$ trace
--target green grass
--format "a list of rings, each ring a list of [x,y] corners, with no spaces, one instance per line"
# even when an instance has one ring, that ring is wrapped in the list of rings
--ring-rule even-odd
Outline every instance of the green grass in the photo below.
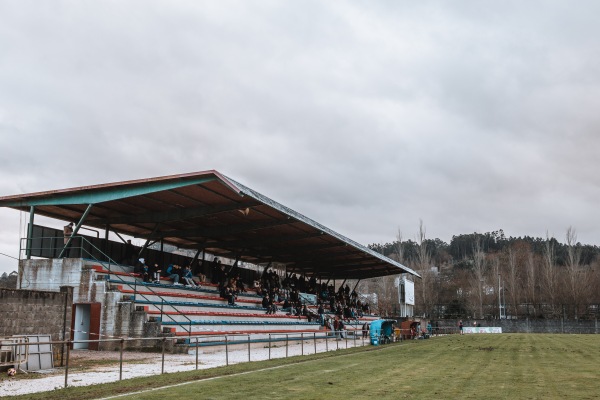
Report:
[[[72,399],[95,398],[191,380],[190,384],[124,397],[128,399],[297,399],[425,399],[598,399],[600,395],[600,335],[567,335],[503,334],[499,335],[457,335],[381,346],[343,350],[310,356],[243,364],[227,367],[135,379],[113,384],[84,388],[71,388],[28,397],[34,399]],[[220,377],[212,380],[197,381],[209,377]],[[247,372],[241,375],[232,374]]]

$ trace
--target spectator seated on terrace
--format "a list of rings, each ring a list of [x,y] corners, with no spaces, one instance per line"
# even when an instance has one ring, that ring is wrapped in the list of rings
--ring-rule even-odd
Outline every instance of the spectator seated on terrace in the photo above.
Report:
[[[363,314],[370,314],[370,307],[368,303],[364,303],[362,307],[362,310]]]
[[[234,306],[236,305],[235,301],[237,293],[237,292],[234,286],[229,285],[225,288],[223,298],[227,299],[229,305]]]
[[[289,307],[286,307],[288,311],[286,314],[286,315],[291,316],[295,316],[297,311],[293,303],[289,303]]]
[[[202,283],[207,282],[207,278],[206,275],[200,272],[197,272],[196,275],[198,281],[197,282],[198,285],[200,286]]]
[[[160,278],[162,271],[162,270],[156,262],[150,269],[150,273],[152,274],[152,279],[153,283],[160,284]]]
[[[180,285],[179,281],[180,277],[180,267],[177,265],[172,264],[167,267],[166,272],[166,276],[171,279],[173,280],[173,285]]]
[[[216,272],[217,280],[216,284],[217,282],[219,286],[219,291],[222,292],[227,287],[228,281],[228,274],[226,270],[225,271],[225,266],[218,261],[218,269]]]
[[[145,264],[144,264],[140,273],[141,276],[144,283],[146,283],[150,282],[150,277],[151,275],[149,267]]]
[[[255,279],[253,282],[253,286],[252,287],[256,292],[258,294],[262,291],[261,287],[261,283],[259,279]]]
[[[236,288],[237,291],[242,293],[246,292],[245,286],[239,274],[237,274],[233,277],[235,278]]]
[[[302,309],[302,316],[306,317],[308,322],[312,322],[314,320],[318,318],[320,322],[322,320],[321,316],[316,314],[309,309],[307,307],[305,303]]]
[[[198,285],[194,282],[192,272],[189,266],[186,266],[184,271],[183,272],[182,277],[186,285],[190,286],[194,288],[198,287]]]
[[[295,313],[294,315],[298,317],[302,316],[302,303],[299,301],[297,301],[295,307]]]
[[[273,298],[271,297],[268,294],[263,297],[262,304],[263,308],[266,308],[266,314],[275,314],[277,311],[277,307],[275,303],[273,302]]]
[[[221,297],[228,300],[228,305],[235,305],[235,299],[239,293],[237,289],[237,280],[234,276],[231,279],[223,281],[219,283],[219,291]],[[224,272],[225,273],[224,278],[228,275]]]

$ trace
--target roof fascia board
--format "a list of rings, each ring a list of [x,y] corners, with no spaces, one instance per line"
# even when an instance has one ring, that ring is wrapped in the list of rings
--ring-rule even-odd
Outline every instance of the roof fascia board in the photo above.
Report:
[[[77,204],[95,204],[137,196],[194,185],[215,181],[216,177],[204,177],[196,179],[172,182],[148,182],[140,186],[110,187],[103,189],[95,189],[88,191],[71,192],[64,194],[53,194],[48,196],[38,197],[34,197],[12,202],[7,202],[0,205],[7,207],[21,207],[62,205]]]

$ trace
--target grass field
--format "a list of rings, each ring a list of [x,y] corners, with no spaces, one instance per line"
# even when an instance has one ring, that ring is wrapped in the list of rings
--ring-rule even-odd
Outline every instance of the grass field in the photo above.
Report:
[[[234,366],[129,380],[119,383],[83,388],[72,388],[18,398],[47,399],[70,399],[97,398],[192,380],[193,383],[126,396],[126,399],[360,399],[368,398],[395,399],[600,399],[600,335],[501,334],[497,335],[455,335],[374,347],[358,348],[289,359],[240,364]]]

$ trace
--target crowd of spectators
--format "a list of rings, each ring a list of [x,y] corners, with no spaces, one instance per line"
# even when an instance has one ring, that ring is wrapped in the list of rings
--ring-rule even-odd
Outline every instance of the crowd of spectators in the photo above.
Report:
[[[252,287],[262,298],[262,306],[268,314],[274,314],[278,311],[279,307],[289,315],[300,317],[306,317],[309,322],[316,320],[336,331],[343,330],[344,321],[350,322],[370,313],[369,304],[361,301],[356,291],[350,289],[349,285],[342,286],[336,291],[334,285],[329,285],[317,282],[315,276],[308,278],[293,274],[287,274],[282,278],[277,272],[268,268],[252,282],[245,284],[239,273],[233,267],[227,266],[215,257],[209,265],[208,272],[211,283],[218,285],[220,297],[227,300],[229,305],[236,305],[236,300],[239,294],[246,291],[248,287]],[[141,275],[144,282],[160,283],[161,277],[171,279],[173,285],[179,286],[183,284],[192,288],[199,288],[202,281],[206,279],[205,275],[197,272],[195,277],[191,266],[182,267],[176,264],[170,264],[167,268],[163,269],[156,263],[151,266],[146,265],[144,258],[140,258],[135,268],[135,272]],[[327,316],[326,307],[332,316]],[[304,297],[301,293],[310,295]]]
[[[164,270],[156,263],[155,263],[148,267],[144,258],[139,258],[133,272],[139,274],[145,283],[155,283],[159,285],[161,277],[171,279],[174,285],[178,286],[183,284],[195,288],[199,288],[200,284],[195,280],[190,266],[182,267],[176,264],[171,264]]]
[[[282,280],[279,274],[268,268],[262,275],[260,279],[254,282],[254,289],[263,297],[262,304],[269,315],[277,311],[277,303],[289,315],[306,317],[309,322],[317,319],[323,324],[336,325],[343,325],[344,321],[355,320],[370,312],[368,303],[362,303],[355,290],[351,292],[348,285],[341,287],[336,293],[334,285],[319,284],[314,276],[309,279],[299,277],[295,274],[288,275]],[[316,313],[313,307],[309,308],[306,299],[301,297],[301,293],[311,294],[317,303],[309,304],[317,307]],[[335,316],[332,321],[328,321],[325,315],[325,306],[328,306],[330,313]]]
[[[236,300],[239,294],[239,293],[246,292],[246,287],[241,278],[239,273],[235,272],[232,268],[227,269],[225,265],[216,257],[213,262],[211,277],[211,282],[218,285],[220,297],[228,300],[228,304],[234,306],[236,305]]]

